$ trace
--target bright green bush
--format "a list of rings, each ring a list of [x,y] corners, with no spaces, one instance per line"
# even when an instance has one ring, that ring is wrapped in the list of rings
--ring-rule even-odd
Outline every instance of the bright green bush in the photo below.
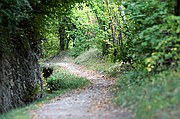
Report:
[[[179,35],[180,31],[180,18],[179,16],[175,16],[173,15],[173,11],[175,4],[175,0],[170,1],[166,1],[150,0],[147,3],[142,0],[133,1],[129,0],[128,2],[125,2],[121,5],[125,6],[125,14],[127,15],[129,27],[130,34],[126,41],[124,39],[124,44],[128,47],[122,48],[122,52],[128,52],[124,55],[123,53],[124,58],[126,59],[130,58],[134,63],[140,63],[146,67],[148,71],[157,70],[161,70],[163,66],[168,66],[176,64],[179,59],[180,47],[179,43],[180,41]]]
[[[87,83],[88,85],[88,80],[85,79],[80,77],[76,77],[75,75],[69,74],[65,72],[56,72],[56,73],[47,78],[47,85],[49,90],[53,90],[66,89],[71,89],[80,88],[86,85]]]

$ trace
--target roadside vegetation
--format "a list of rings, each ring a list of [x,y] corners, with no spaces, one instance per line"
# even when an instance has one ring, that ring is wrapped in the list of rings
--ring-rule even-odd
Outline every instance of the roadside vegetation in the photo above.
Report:
[[[61,90],[74,89],[81,88],[87,85],[90,82],[86,79],[81,77],[78,77],[72,74],[68,73],[61,68],[56,68],[54,74],[47,78],[46,83],[47,90],[51,92],[52,91]]]
[[[117,82],[115,86],[115,95],[114,102],[120,106],[124,107],[128,107],[130,108],[134,111],[135,117],[135,118],[140,119],[150,119],[154,118],[171,119],[178,119],[180,115],[180,74],[180,67],[176,68],[168,69],[168,70],[153,74],[149,74],[145,72],[137,70],[133,70],[125,73],[117,79]]]
[[[85,65],[87,68],[99,71],[100,72],[110,76],[117,77],[116,82],[113,88],[114,96],[113,102],[117,105],[122,106],[120,107],[127,108],[133,110],[134,114],[134,118],[139,119],[150,119],[154,118],[171,119],[178,119],[180,115],[180,69],[179,65],[176,67],[167,68],[166,70],[158,72],[152,72],[150,73],[145,70],[134,68],[129,64],[124,63],[120,62],[112,63],[113,62],[108,62],[99,58],[99,52],[95,49],[91,49],[91,50],[84,53],[75,59],[75,63],[82,65]],[[91,53],[95,57],[90,57],[92,56]]]

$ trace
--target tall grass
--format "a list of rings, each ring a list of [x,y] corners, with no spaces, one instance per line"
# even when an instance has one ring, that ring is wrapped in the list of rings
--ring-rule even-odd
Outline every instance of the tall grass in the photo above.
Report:
[[[121,105],[122,106],[131,108],[134,110],[135,118],[138,119],[154,119],[158,118],[163,119],[178,119],[180,116],[180,70],[179,68],[177,69],[173,69],[165,71],[158,73],[155,75],[149,75],[149,77],[141,72],[139,71],[135,71],[129,72],[125,74],[117,80],[117,82],[115,86],[116,90],[116,94],[114,100],[117,105]]]
[[[120,65],[117,63],[118,64],[114,63],[105,61],[102,55],[102,52],[100,50],[96,49],[89,49],[89,50],[83,53],[76,58],[75,57],[75,61],[73,61],[77,64],[83,65],[87,67],[88,69],[95,70],[100,72],[105,73],[109,75],[114,76],[117,74],[118,70],[117,67]]]

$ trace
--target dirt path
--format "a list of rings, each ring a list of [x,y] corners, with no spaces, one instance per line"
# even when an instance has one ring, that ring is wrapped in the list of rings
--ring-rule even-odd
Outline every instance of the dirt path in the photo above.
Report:
[[[87,78],[91,82],[89,86],[84,89],[72,91],[62,96],[60,96],[50,101],[49,103],[45,104],[41,107],[36,110],[33,111],[33,119],[127,119],[131,118],[130,113],[128,110],[118,108],[113,105],[111,99],[112,101],[112,94],[110,90],[112,85],[114,84],[114,80],[112,79],[106,78],[105,76],[94,71],[90,71],[86,70],[83,68],[74,64],[70,63],[60,62],[62,63],[51,63],[54,65],[63,67],[66,70],[78,76]]]

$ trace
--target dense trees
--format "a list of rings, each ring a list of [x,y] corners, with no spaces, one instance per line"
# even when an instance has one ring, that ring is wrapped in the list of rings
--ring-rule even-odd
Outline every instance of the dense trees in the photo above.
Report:
[[[42,89],[42,82],[40,77],[38,61],[41,53],[41,47],[43,52],[43,57],[47,57],[55,54],[63,50],[71,49],[70,55],[77,56],[86,50],[96,47],[102,50],[104,59],[108,61],[116,62],[117,61],[129,62],[135,67],[139,67],[149,72],[160,70],[167,66],[175,66],[177,61],[179,60],[180,34],[180,17],[179,0],[151,0],[144,2],[144,0],[123,0],[119,1],[115,0],[85,0],[87,1],[79,0],[15,0],[1,0],[0,5],[0,51],[1,77],[0,102],[2,102],[0,112],[6,111],[11,108],[31,101],[37,98],[37,92]],[[11,103],[15,95],[21,94],[20,98],[17,96],[16,102]]]
[[[73,9],[69,9],[68,14],[67,13],[62,17],[67,20],[57,20],[61,22],[57,27],[55,24],[51,24],[53,28],[60,27],[59,31],[53,36],[60,36],[60,46],[65,47],[65,41],[66,43],[66,49],[68,48],[72,49],[71,55],[77,56],[84,51],[92,47],[96,47],[102,49],[103,55],[106,60],[113,61],[122,61],[131,63],[135,65],[140,64],[148,70],[150,71],[154,69],[155,70],[159,67],[167,65],[174,64],[179,58],[179,16],[174,16],[178,14],[178,1],[165,1],[151,0],[147,2],[143,2],[142,0],[132,1],[130,0],[122,1],[96,0],[92,0],[85,3],[79,3],[75,5]],[[54,41],[58,42],[59,38],[54,38]],[[64,50],[64,48],[59,49]],[[49,34],[46,36],[47,38]]]

